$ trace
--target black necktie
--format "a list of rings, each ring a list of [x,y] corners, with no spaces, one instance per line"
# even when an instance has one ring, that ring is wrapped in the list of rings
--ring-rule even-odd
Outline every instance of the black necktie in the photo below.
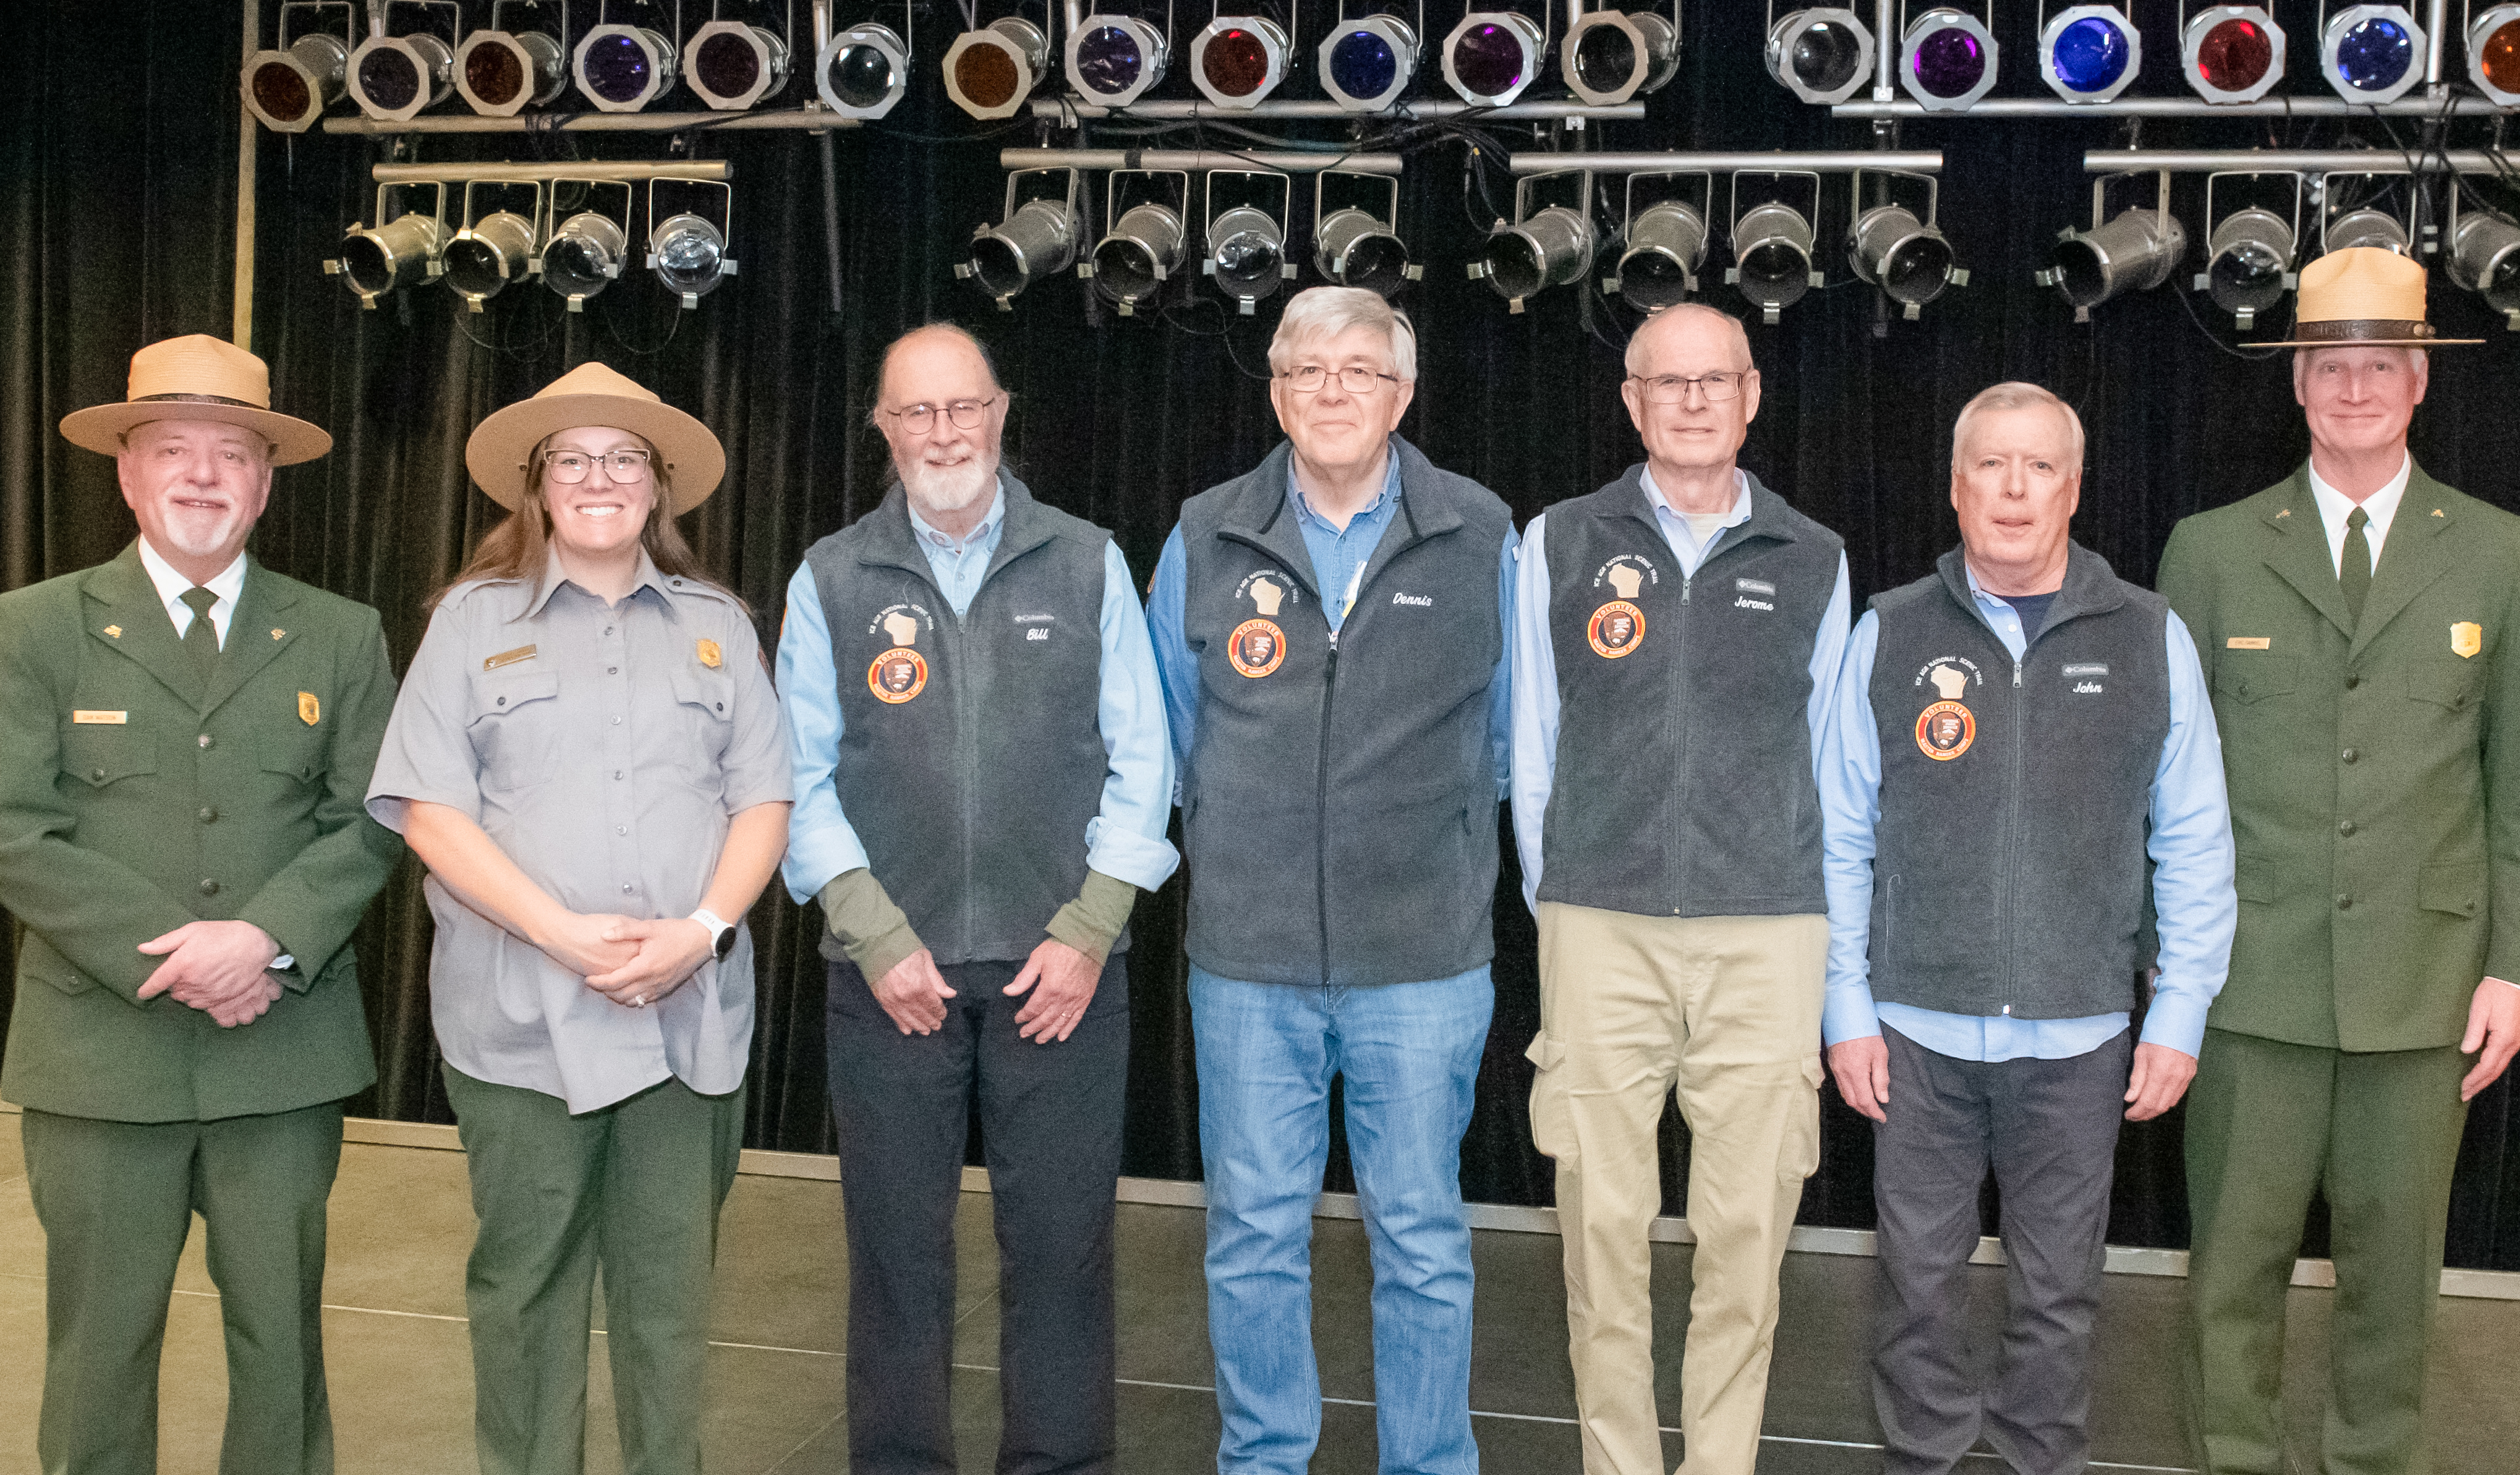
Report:
[[[194,611],[194,618],[182,639],[182,643],[205,684],[214,670],[220,650],[218,636],[210,618],[210,609],[219,597],[206,587],[195,586],[180,596],[181,601]]]
[[[2363,530],[2369,519],[2366,510],[2358,506],[2351,511],[2346,520],[2347,532],[2343,541],[2339,571],[2341,589],[2348,611],[2358,624],[2372,579],[2372,562],[2368,543]]]

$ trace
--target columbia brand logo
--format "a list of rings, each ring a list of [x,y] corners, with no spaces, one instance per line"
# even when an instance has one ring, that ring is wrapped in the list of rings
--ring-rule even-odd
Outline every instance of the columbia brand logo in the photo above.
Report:
[[[1736,591],[1773,598],[1777,593],[1776,585],[1769,582],[1745,578],[1736,578],[1735,583]]]
[[[2106,663],[2094,662],[2085,663],[2068,663],[2063,666],[2062,673],[2065,678],[2093,677],[2105,677],[2109,669]]]
[[[1013,617],[1016,624],[1048,623],[1055,622],[1056,616],[1048,613],[1018,613]]]
[[[1392,604],[1421,607],[1431,607],[1432,599],[1428,596],[1395,593],[1392,600]]]

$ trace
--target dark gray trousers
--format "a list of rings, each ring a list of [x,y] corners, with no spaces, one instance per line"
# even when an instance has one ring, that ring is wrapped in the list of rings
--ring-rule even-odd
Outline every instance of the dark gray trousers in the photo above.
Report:
[[[850,1468],[858,1475],[954,1475],[958,1467],[949,1407],[956,1294],[955,1224],[971,1109],[979,1110],[1001,1270],[998,1363],[1003,1418],[996,1475],[1108,1475],[1115,1456],[1113,1230],[1130,1029],[1124,954],[1112,955],[1078,1028],[1065,1041],[1043,1046],[1018,1037],[1015,1016],[1028,997],[1003,994],[1021,964],[978,961],[939,968],[952,990],[944,1026],[927,1036],[903,1035],[877,1003],[859,971],[847,961],[831,962],[827,982],[829,1083],[838,1134],[849,1267],[846,1384]]]
[[[1886,1445],[1885,1475],[1943,1475],[1981,1436],[2019,1475],[2080,1475],[2089,1455],[2090,1354],[2103,1267],[2115,1150],[2133,1053],[2130,1032],[2080,1057],[1981,1063],[1940,1055],[1885,1027],[1890,1084],[1887,1123],[1875,1125],[1878,1274],[1873,1365],[1875,1403]],[[1979,1191],[1991,1167],[1999,1185],[2008,1304],[2000,1363],[1984,1387],[1969,1349],[1965,1266],[1980,1237]]]

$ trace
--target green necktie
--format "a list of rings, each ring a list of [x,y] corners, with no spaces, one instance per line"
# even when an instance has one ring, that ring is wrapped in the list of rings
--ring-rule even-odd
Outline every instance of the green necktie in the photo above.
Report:
[[[205,684],[215,668],[220,649],[217,634],[210,618],[210,610],[219,596],[205,587],[196,586],[185,592],[179,599],[194,611],[194,618],[182,639],[182,644]]]
[[[2359,506],[2351,511],[2346,520],[2347,532],[2342,545],[2339,572],[2341,589],[2348,611],[2358,624],[2371,583],[2372,573],[2370,551],[2363,529],[2369,520],[2366,511]]]

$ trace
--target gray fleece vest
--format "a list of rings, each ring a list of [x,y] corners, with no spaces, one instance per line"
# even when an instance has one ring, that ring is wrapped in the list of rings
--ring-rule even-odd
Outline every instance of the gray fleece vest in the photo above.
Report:
[[[1540,900],[1652,916],[1797,915],[1824,913],[1821,826],[1809,733],[1810,660],[1838,577],[1842,541],[1751,478],[1751,519],[1724,532],[1693,577],[1684,577],[1633,466],[1617,482],[1548,512],[1543,541],[1551,584],[1550,623],[1560,709],[1552,783],[1545,818]]]
[[[1489,741],[1489,692],[1505,640],[1498,609],[1499,559],[1512,522],[1506,505],[1477,483],[1440,470],[1396,435],[1402,494],[1339,633],[1331,635],[1288,492],[1288,448],[1282,444],[1252,473],[1191,498],[1180,516],[1187,576],[1185,634],[1200,682],[1195,735],[1185,777],[1186,868],[1190,877],[1187,953],[1203,969],[1228,979],[1290,984],[1372,985],[1454,977],[1493,958],[1492,904],[1498,870],[1497,773]]]
[[[871,870],[940,964],[1026,959],[1045,936],[1045,924],[1080,890],[1087,871],[1085,829],[1099,810],[1108,761],[1098,726],[1105,531],[1035,501],[1018,479],[1001,472],[1007,503],[1000,544],[967,612],[955,616],[914,536],[903,491],[897,485],[875,511],[807,552],[831,634],[843,727],[834,778],[840,804],[870,857]],[[825,957],[844,957],[826,933]]]
[[[2165,600],[2116,578],[2103,559],[2073,544],[2063,585],[2041,631],[2017,663],[1976,613],[1958,550],[1943,557],[1937,574],[1873,599],[1880,638],[1869,692],[1882,755],[1869,951],[1874,999],[1958,1014],[2069,1019],[2131,1009],[2143,927],[2150,787],[2170,727]]]

